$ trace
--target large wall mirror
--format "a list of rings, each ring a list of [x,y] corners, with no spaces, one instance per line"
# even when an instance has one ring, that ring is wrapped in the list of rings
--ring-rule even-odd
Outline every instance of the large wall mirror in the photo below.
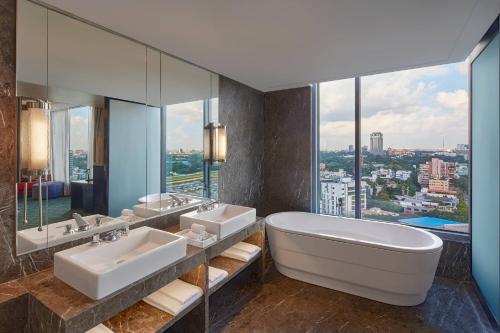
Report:
[[[147,46],[98,28],[26,0],[19,0],[17,15],[17,80],[18,114],[17,254],[23,254],[89,237],[98,232],[102,232],[199,204],[205,198],[218,198],[218,165],[205,159],[206,141],[203,128],[218,120],[218,75],[175,58]]]

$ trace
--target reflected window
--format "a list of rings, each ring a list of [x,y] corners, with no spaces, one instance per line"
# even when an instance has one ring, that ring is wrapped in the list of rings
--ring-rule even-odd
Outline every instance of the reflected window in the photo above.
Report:
[[[203,140],[204,110],[204,100],[168,105],[166,108],[166,158],[165,164],[166,172],[166,190],[169,192],[180,192],[203,197],[205,188],[204,181]]]
[[[92,170],[91,146],[93,144],[90,139],[92,136],[91,132],[92,110],[90,107],[81,107],[69,109],[70,138],[69,155],[69,173],[71,181],[79,180],[90,179]]]

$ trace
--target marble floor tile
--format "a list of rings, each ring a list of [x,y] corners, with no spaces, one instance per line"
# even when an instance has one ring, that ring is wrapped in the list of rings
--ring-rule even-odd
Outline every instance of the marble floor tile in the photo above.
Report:
[[[434,332],[486,332],[496,332],[488,320],[470,283],[451,280],[437,277],[425,303],[414,307],[401,307],[389,305],[287,278],[273,269],[268,276],[265,284],[257,290],[248,290],[251,299],[235,313],[219,317],[219,321],[212,324],[212,332],[238,333],[251,332],[306,332],[310,333],[337,332],[353,332],[357,333],[370,332],[413,332],[417,333]],[[232,311],[228,308],[223,310]]]

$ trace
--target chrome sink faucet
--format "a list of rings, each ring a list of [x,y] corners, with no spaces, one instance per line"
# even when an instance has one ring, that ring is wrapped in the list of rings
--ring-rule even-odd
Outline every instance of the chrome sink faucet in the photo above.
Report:
[[[118,240],[123,236],[128,236],[129,231],[129,227],[127,224],[127,226],[102,233],[97,233],[93,235],[93,238],[91,242],[92,245],[98,245],[102,242],[113,242]]]
[[[214,209],[217,207],[215,206],[219,204],[219,202],[220,201],[211,199],[207,202],[203,203],[198,207],[197,212],[199,213],[205,211],[209,211]]]
[[[82,216],[81,215],[77,213],[73,213],[73,215],[72,215],[76,222],[78,227],[78,231],[86,231],[91,229],[91,224],[84,220]]]
[[[180,199],[177,195],[173,194],[169,194],[169,195],[172,199],[174,202],[173,206],[182,206],[184,202],[182,199]]]

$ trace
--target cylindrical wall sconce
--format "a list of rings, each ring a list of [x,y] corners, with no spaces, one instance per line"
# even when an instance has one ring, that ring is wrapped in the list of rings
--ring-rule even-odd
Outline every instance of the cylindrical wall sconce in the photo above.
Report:
[[[227,144],[226,125],[210,123],[204,128],[204,159],[210,163],[221,162],[225,162],[227,153]]]
[[[24,126],[28,132],[29,144],[28,154],[29,152],[28,168],[31,170],[44,170],[48,168],[49,158],[49,107],[48,103],[40,101],[29,101],[23,106],[27,113],[27,126]]]

